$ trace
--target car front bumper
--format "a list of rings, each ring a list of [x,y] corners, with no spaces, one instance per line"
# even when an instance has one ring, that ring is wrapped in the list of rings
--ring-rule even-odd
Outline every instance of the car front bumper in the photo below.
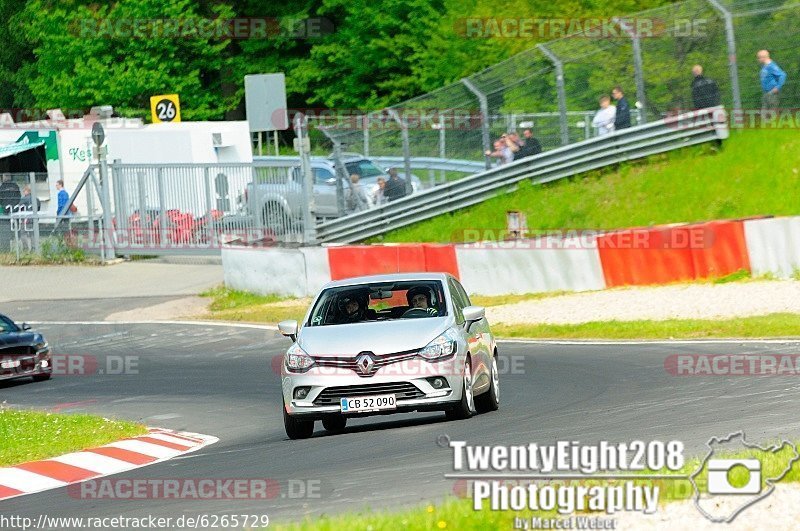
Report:
[[[403,398],[403,393],[396,394],[396,409],[354,413],[346,413],[348,417],[368,416],[417,411],[439,411],[453,408],[460,402],[463,390],[463,377],[455,367],[463,367],[463,359],[456,357],[438,363],[420,362],[424,370],[406,374],[392,365],[388,365],[369,377],[362,377],[352,371],[341,370],[331,371],[316,366],[304,373],[288,372],[283,366],[281,371],[283,402],[287,414],[319,419],[327,415],[342,413],[339,402],[320,404],[318,399],[326,395],[330,398],[334,396],[346,397],[393,394],[382,390],[387,387],[402,386],[406,389],[410,389],[409,384],[416,388],[413,397]],[[294,390],[299,387],[309,387],[307,396],[302,399],[294,398]],[[437,389],[431,383],[432,378],[443,378],[447,385]],[[366,391],[370,387],[376,387],[374,392]],[[351,394],[348,393],[348,388],[357,390]]]

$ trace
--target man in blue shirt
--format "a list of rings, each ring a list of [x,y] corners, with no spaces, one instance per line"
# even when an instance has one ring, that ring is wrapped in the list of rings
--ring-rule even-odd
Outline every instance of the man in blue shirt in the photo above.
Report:
[[[757,54],[757,59],[762,66],[760,72],[760,80],[763,93],[762,98],[762,109],[774,109],[779,107],[779,95],[788,75],[771,59],[768,50],[760,50]]]
[[[64,183],[62,179],[56,180],[56,189],[58,190],[57,199],[57,215],[70,217],[73,214],[65,207],[69,201],[69,195],[64,188]]]

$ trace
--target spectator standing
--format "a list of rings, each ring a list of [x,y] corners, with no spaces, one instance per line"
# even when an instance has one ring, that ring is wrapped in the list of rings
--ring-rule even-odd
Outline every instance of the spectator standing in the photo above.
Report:
[[[496,158],[499,160],[499,164],[506,164],[512,162],[514,159],[514,155],[519,149],[519,145],[507,134],[503,134],[500,139],[494,143],[494,151],[486,151],[484,155]]]
[[[775,109],[779,107],[780,92],[787,79],[787,74],[770,57],[768,50],[760,50],[757,54],[757,59],[762,66],[760,72],[760,80],[763,93],[762,96],[762,109]]]
[[[698,64],[693,66],[692,71],[694,77],[691,84],[692,97],[693,101],[694,109],[702,109],[710,107],[720,106],[721,100],[719,89],[715,81],[703,76],[703,70],[702,66]]]
[[[597,131],[597,136],[602,136],[612,132],[615,130],[615,121],[617,108],[611,105],[609,96],[604,95],[600,97],[599,102],[600,108],[595,115],[592,121],[592,125]]]
[[[386,181],[383,177],[379,177],[377,180],[378,187],[375,191],[373,199],[374,206],[380,206],[387,203],[388,201],[385,195],[386,185]]]
[[[616,102],[614,130],[618,130],[631,127],[630,107],[620,86],[615,86],[612,90],[612,96]]]
[[[365,193],[359,182],[359,174],[350,174],[350,184],[348,192],[347,201],[348,210],[351,212],[357,212],[369,209],[369,204]]]
[[[12,177],[8,174],[4,174],[2,178],[2,183],[0,183],[0,215],[8,214],[6,207],[12,207],[17,205],[21,197],[20,190],[17,184],[12,181]]]
[[[514,160],[516,160],[537,154],[542,152],[542,148],[540,142],[533,135],[532,131],[526,128],[523,132],[522,144],[520,148],[514,155]]]
[[[73,214],[73,209],[65,209],[69,201],[69,195],[64,188],[64,183],[62,179],[56,180],[57,198],[57,215],[62,216],[71,217]]]
[[[396,168],[392,168],[388,171],[390,178],[386,185],[384,192],[385,198],[390,202],[403,197],[406,195],[406,184],[404,179],[400,178]]]
[[[38,199],[34,198],[31,193],[31,189],[29,185],[25,185],[23,188],[21,197],[18,204],[21,210],[32,212],[38,212],[39,208],[39,204]]]

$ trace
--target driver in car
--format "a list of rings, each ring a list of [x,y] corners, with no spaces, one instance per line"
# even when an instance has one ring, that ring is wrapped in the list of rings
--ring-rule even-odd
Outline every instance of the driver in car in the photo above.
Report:
[[[339,304],[340,314],[339,324],[344,324],[358,322],[362,321],[364,318],[364,310],[358,298],[351,296],[347,296],[340,300]]]
[[[405,313],[424,311],[431,316],[438,316],[438,310],[432,307],[430,289],[422,286],[417,286],[408,290],[406,295],[410,309]]]

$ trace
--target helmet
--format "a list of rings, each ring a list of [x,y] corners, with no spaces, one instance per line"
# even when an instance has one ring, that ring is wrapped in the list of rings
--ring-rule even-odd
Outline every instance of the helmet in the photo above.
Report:
[[[357,293],[347,293],[339,297],[337,303],[337,307],[341,316],[350,319],[362,319],[365,313],[366,304],[361,295]],[[358,305],[358,310],[353,314],[348,314],[347,309],[347,305],[354,300]]]
[[[433,306],[432,301],[433,299],[432,292],[429,287],[421,286],[415,286],[408,290],[406,294],[407,299],[409,306],[412,304],[412,299],[417,295],[421,294],[425,296],[427,303],[427,307],[432,308]]]

